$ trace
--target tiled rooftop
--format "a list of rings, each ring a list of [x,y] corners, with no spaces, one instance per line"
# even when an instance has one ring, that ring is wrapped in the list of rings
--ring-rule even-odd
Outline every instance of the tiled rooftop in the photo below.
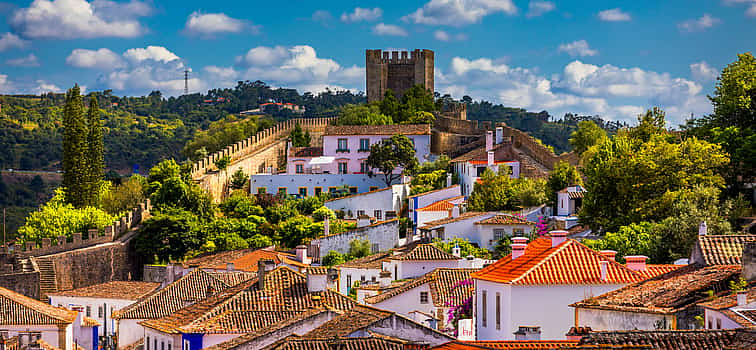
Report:
[[[756,344],[756,334],[748,331],[730,330],[674,330],[672,331],[617,331],[591,332],[580,340],[578,348],[583,345],[649,345],[656,350],[710,350],[733,349],[752,349]]]
[[[293,335],[277,342],[266,348],[266,350],[332,350],[336,349],[341,350],[404,350],[405,342],[397,340],[380,337],[359,337],[319,339],[303,338]],[[421,349],[416,346],[411,349]]]
[[[367,327],[376,322],[387,318],[393,315],[393,312],[383,310],[363,305],[358,305],[353,308],[342,315],[326,322],[304,335],[308,338],[331,338],[347,336],[354,332]]]
[[[473,161],[487,161],[487,151],[486,151],[485,145],[470,151],[451,160],[451,163]],[[514,152],[511,147],[511,144],[505,143],[504,144],[494,145],[493,149],[494,153],[494,160],[497,162],[503,162],[516,160]]]
[[[48,296],[57,296],[80,297],[131,300],[137,300],[156,290],[160,287],[160,283],[137,281],[113,281],[72,290],[48,294]]]
[[[536,224],[524,218],[515,215],[507,214],[499,214],[480,221],[475,222],[475,224],[486,225],[533,225]]]
[[[393,254],[391,250],[387,252],[383,252],[356,259],[337,265],[335,266],[338,268],[350,268],[373,269],[382,269],[382,262]]]
[[[207,272],[201,269],[196,269],[162,289],[155,291],[133,304],[119,311],[114,311],[113,319],[151,319],[163,317],[175,312],[189,304],[194,303],[207,297],[209,291],[221,292],[243,281],[252,279],[256,274],[244,272]]]
[[[552,247],[551,239],[541,237],[528,244],[524,254],[514,260],[508,255],[478,272],[472,274],[473,278],[496,282],[523,285],[565,284],[571,285],[578,284],[617,284],[632,283],[642,281],[646,277],[610,259],[574,240],[567,239],[556,247]],[[600,261],[608,261],[606,281],[601,279]]]
[[[480,350],[509,349],[548,350],[563,349],[564,347],[577,345],[578,341],[574,340],[523,340],[501,341],[459,341],[459,340],[443,344],[432,348],[432,350]]]
[[[752,328],[756,328],[756,306],[753,305],[756,301],[756,285],[752,285],[746,293],[746,303],[751,305],[738,306],[736,294],[725,295],[706,302],[700,303],[698,305],[706,308],[716,310],[723,314],[743,327]]]
[[[323,147],[292,147],[289,153],[291,157],[296,158],[315,157],[319,157],[323,155]]]
[[[642,271],[637,271],[642,274],[647,277],[645,278],[650,278],[670,272],[682,267],[686,265],[661,264],[646,264],[646,270]]]
[[[637,283],[632,284],[611,292],[600,295],[571,305],[575,307],[601,309],[634,312],[661,313],[670,313],[690,307],[704,301],[707,290],[728,290],[729,281],[739,276],[741,268],[735,265],[721,265],[705,267],[693,264],[680,268],[668,273]]]
[[[390,260],[411,261],[445,260],[459,260],[460,258],[444,251],[432,244],[419,244],[403,253],[393,255],[389,257]]]
[[[458,184],[443,188],[425,192],[416,194],[415,195],[411,195],[407,198],[411,198],[423,196],[435,193],[440,191],[449,190],[456,187],[460,187],[460,185]]]
[[[432,203],[424,207],[417,209],[417,211],[422,212],[447,212],[453,208],[456,202],[458,202],[465,198],[463,196],[457,196]]]
[[[704,261],[705,265],[732,265],[741,264],[744,244],[747,242],[756,242],[756,235],[699,235],[698,241]]]
[[[74,322],[77,316],[77,312],[54,306],[25,296],[7,289],[0,287],[0,325],[65,325]]]
[[[456,287],[460,282],[471,279],[471,274],[480,269],[444,268],[438,268],[433,271],[428,273],[422,277],[408,281],[396,288],[383,293],[365,298],[365,301],[370,304],[375,304],[388,299],[424,284],[428,283],[434,305],[438,307],[447,307],[451,304],[461,304],[462,301],[472,296],[474,287],[471,285]]]
[[[346,196],[328,199],[324,202],[330,202],[340,200],[357,197],[368,195],[381,192],[388,191],[392,190],[392,187],[385,187],[387,188],[382,188],[366,192],[353,194]]]
[[[455,218],[447,218],[426,222],[424,226],[418,228],[424,230],[429,230],[446,224],[455,222],[474,218],[482,216],[488,214],[485,212],[481,212],[470,211],[462,213],[457,217]]]
[[[405,124],[403,125],[344,125],[338,126],[330,125],[325,128],[324,136],[342,136],[365,135],[385,135],[390,136],[395,134],[410,135],[431,135],[431,126],[428,124]]]
[[[238,270],[250,272],[256,272],[258,268],[258,261],[262,259],[269,260],[273,260],[277,265],[282,263],[298,267],[305,267],[308,266],[296,260],[295,255],[288,253],[264,249],[259,249],[249,252],[232,260],[224,262],[218,262],[218,264],[213,266],[207,266],[210,268],[219,270],[226,269],[228,263],[234,263],[234,270]]]

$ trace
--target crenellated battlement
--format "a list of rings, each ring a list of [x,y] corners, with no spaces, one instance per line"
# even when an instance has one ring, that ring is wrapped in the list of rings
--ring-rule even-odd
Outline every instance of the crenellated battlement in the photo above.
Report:
[[[374,50],[366,50],[366,58],[368,63],[377,64],[411,64],[422,63],[427,59],[433,59],[433,51],[425,49],[422,50],[418,49],[411,51],[384,51],[380,49]]]

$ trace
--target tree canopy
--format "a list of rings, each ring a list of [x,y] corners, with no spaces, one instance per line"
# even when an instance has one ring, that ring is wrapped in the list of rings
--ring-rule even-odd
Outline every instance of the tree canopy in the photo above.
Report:
[[[400,178],[403,173],[409,174],[413,174],[416,170],[418,166],[418,161],[415,155],[414,145],[410,139],[403,135],[393,135],[393,136],[380,142],[371,145],[370,154],[365,162],[370,168],[378,170],[384,178],[384,181],[388,187],[396,180]],[[402,173],[396,173],[393,173],[397,167],[401,167]]]

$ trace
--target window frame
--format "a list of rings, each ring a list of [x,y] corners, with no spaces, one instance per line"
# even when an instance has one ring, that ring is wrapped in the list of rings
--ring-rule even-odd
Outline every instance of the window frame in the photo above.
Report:
[[[421,291],[419,294],[419,300],[420,304],[428,304],[429,302],[429,293],[426,291]]]
[[[278,187],[277,190],[277,194],[283,194],[284,196],[288,195],[288,191],[287,187]]]
[[[370,150],[370,142],[369,138],[360,138],[360,145],[358,151],[359,152],[369,152]]]
[[[298,187],[298,194],[304,197],[307,197],[308,195],[308,187]]]
[[[340,161],[342,162],[338,162],[338,174],[348,174],[348,162],[346,161]]]
[[[304,164],[302,163],[298,163],[300,164],[295,164],[295,173],[298,174],[304,174]]]
[[[314,190],[315,197],[316,196],[318,196],[323,192],[323,188],[319,186],[313,188]]]
[[[346,152],[344,153],[349,153],[348,142],[348,138],[338,138],[337,141],[337,147],[336,151],[337,153]]]
[[[482,290],[481,303],[482,308],[481,315],[482,326],[487,329],[487,292],[486,290]]]

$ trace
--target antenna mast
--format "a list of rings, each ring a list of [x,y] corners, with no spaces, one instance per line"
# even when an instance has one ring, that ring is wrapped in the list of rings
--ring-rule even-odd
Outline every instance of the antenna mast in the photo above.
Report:
[[[184,89],[184,94],[187,95],[188,95],[188,83],[189,71],[190,70],[186,69],[184,71],[184,80],[185,84]]]

